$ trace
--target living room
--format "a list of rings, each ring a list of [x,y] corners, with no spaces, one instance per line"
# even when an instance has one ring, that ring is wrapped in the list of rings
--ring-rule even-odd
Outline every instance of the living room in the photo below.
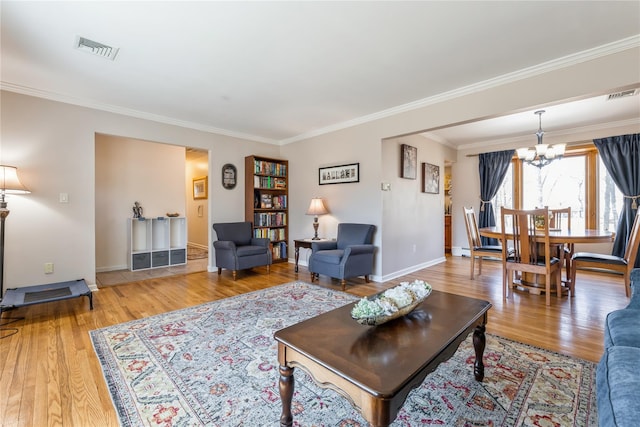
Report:
[[[2,79],[0,104],[0,163],[17,166],[21,181],[32,193],[8,198],[11,214],[7,219],[4,266],[5,289],[84,278],[92,290],[96,290],[97,255],[99,251],[97,221],[99,205],[96,190],[96,140],[99,134],[208,151],[207,246],[215,240],[211,223],[244,220],[244,157],[250,155],[287,159],[290,165],[289,246],[292,260],[293,239],[312,235],[312,218],[305,214],[312,197],[323,197],[331,214],[321,216],[319,234],[324,237],[335,237],[338,222],[358,222],[376,225],[374,240],[377,250],[372,284],[361,291],[371,291],[394,280],[444,263],[444,194],[422,194],[419,181],[400,178],[400,144],[417,146],[418,164],[426,162],[443,168],[450,161],[455,187],[453,202],[453,248],[467,247],[462,206],[480,206],[476,153],[520,147],[521,142],[505,141],[490,146],[469,146],[459,149],[421,135],[430,130],[589,97],[640,85],[639,44],[637,40],[599,51],[597,55],[576,55],[572,60],[499,81],[483,82],[426,99],[412,107],[376,114],[315,133],[311,131],[288,140],[262,140],[208,126],[191,127],[183,120],[162,118],[130,109],[111,109],[101,103],[76,102],[71,98]],[[576,144],[602,137],[640,132],[638,120],[601,129],[581,128],[570,134],[548,135],[547,142]],[[360,164],[360,182],[319,186],[318,168],[351,163]],[[126,236],[125,220],[131,216],[131,197],[127,197],[118,208],[119,226],[108,232]],[[221,169],[228,163],[238,166],[238,184],[232,191],[223,187]],[[157,306],[170,311],[173,304],[153,298],[154,309],[137,307],[132,311],[141,318],[157,311]],[[144,204],[146,216],[165,215],[168,207]],[[109,291],[113,302],[117,293],[147,301],[129,288]],[[223,281],[223,287],[242,289],[263,286]],[[84,306],[63,304],[65,314],[73,317],[74,310],[84,310]],[[605,309],[617,308],[627,300],[623,297],[604,304]],[[296,280],[290,271],[276,270],[273,276]],[[466,259],[455,259],[455,268],[467,270]],[[154,170],[153,158],[143,160],[145,170]],[[210,250],[209,274],[215,274],[214,256]],[[177,291],[167,290],[163,297],[180,299]],[[44,273],[43,264],[54,263],[53,273]],[[173,211],[185,211],[180,202],[171,204]],[[218,299],[234,292],[216,289]],[[143,292],[153,292],[153,285],[142,285]],[[60,194],[68,194],[68,203],[60,203]],[[93,408],[93,420],[100,419],[100,411]],[[389,184],[391,191],[383,191],[380,184]],[[261,272],[248,277],[260,281]],[[192,304],[198,298],[184,297]],[[182,279],[187,291],[189,279]],[[34,311],[44,317],[51,313]]]

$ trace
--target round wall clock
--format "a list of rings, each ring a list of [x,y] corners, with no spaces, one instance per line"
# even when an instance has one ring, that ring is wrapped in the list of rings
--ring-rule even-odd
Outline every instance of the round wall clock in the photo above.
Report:
[[[237,180],[237,171],[236,167],[232,164],[225,164],[222,168],[222,186],[226,189],[232,189],[236,186]]]

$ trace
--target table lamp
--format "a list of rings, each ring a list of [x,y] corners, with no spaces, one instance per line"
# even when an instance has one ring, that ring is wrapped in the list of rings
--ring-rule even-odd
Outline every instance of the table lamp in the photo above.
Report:
[[[314,236],[311,240],[319,240],[318,233],[318,225],[319,227],[318,218],[319,215],[323,215],[329,213],[324,204],[322,198],[312,198],[308,211],[307,210],[306,215],[314,215],[314,220],[313,224],[314,232]]]

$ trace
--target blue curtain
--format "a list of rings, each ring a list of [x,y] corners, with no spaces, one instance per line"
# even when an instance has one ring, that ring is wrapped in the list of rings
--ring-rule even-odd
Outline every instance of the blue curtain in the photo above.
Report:
[[[604,165],[615,184],[624,196],[623,208],[618,223],[612,254],[620,257],[624,256],[631,229],[640,204],[640,134],[630,134],[592,140],[598,150]],[[635,261],[635,267],[640,267],[640,256]]]
[[[497,152],[483,153],[479,155],[480,194],[481,202],[478,218],[478,228],[495,226],[495,216],[491,200],[496,194],[506,175],[510,163],[516,150],[506,150]],[[482,245],[499,245],[498,240],[482,237]]]

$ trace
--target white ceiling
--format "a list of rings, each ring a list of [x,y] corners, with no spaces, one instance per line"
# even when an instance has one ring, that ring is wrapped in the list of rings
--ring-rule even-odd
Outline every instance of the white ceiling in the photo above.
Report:
[[[92,2],[35,2],[1,1],[1,85],[2,89],[259,141],[283,143],[404,109],[429,99],[553,63],[575,55],[622,44],[640,46],[640,1],[517,1],[508,2],[464,1],[256,2]],[[546,131],[593,125],[597,120],[620,121],[640,118],[640,95],[615,101],[605,101],[605,97],[581,101],[570,106],[546,106],[542,124]],[[537,118],[532,111],[431,132],[436,138],[458,147],[484,140],[531,135],[537,130]],[[114,62],[73,48],[78,35],[120,49]]]

